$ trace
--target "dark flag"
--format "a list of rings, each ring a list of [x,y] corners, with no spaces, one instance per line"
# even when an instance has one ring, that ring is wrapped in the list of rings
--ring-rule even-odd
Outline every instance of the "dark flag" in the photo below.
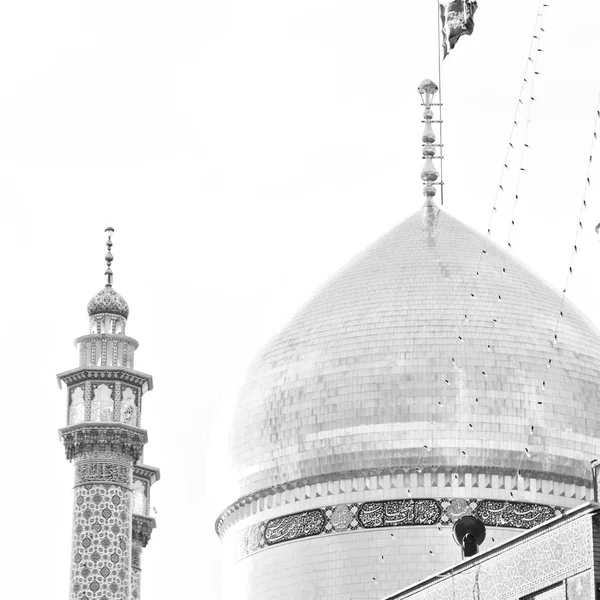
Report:
[[[471,35],[474,28],[473,16],[477,8],[477,2],[474,0],[453,0],[440,3],[440,13],[443,41],[444,59],[453,48],[462,35]]]

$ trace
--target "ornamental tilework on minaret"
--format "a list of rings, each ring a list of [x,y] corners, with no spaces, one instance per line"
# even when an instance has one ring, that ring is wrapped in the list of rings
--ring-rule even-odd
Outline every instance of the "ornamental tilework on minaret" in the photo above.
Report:
[[[147,432],[141,428],[142,396],[152,389],[152,377],[133,369],[133,357],[139,343],[125,334],[129,308],[125,299],[112,288],[112,228],[108,228],[106,286],[88,303],[89,333],[75,340],[79,355],[79,367],[58,375],[59,381],[67,385],[67,425],[59,431],[68,457],[75,465],[70,600],[140,600],[141,551],[149,540],[156,521],[149,516],[150,486],[160,478],[159,470],[141,463]]]

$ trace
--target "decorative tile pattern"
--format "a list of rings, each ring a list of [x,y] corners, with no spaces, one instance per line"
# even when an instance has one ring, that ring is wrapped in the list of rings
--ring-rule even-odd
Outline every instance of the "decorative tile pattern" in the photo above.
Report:
[[[147,391],[152,389],[152,377],[138,372],[132,372],[128,370],[119,369],[118,367],[111,370],[91,370],[84,367],[80,367],[71,371],[59,375],[61,378],[69,387],[85,381],[93,381],[103,380],[104,382],[112,380],[119,380],[134,385]]]
[[[331,531],[340,532],[346,531],[354,522],[358,527],[358,522],[356,519],[356,511],[353,511],[352,508],[345,504],[341,504],[329,511],[325,511],[331,525]]]
[[[442,500],[441,505],[443,510],[442,521],[445,523],[450,522],[454,522],[464,516],[474,514],[478,504],[476,501],[460,498],[453,498],[455,499]]]
[[[132,550],[132,555],[131,588],[131,600],[140,600],[141,596],[141,562],[142,546],[139,540],[133,539]]]
[[[131,521],[131,491],[122,486],[98,484],[80,486],[75,488],[73,539],[72,552],[71,600],[122,600],[129,598],[130,584]]]
[[[114,391],[113,395],[114,401],[114,421],[119,422],[125,422],[122,418],[122,411],[123,387],[121,382],[117,381],[114,385]],[[137,425],[137,423],[127,423],[133,425]]]
[[[478,597],[502,600],[524,597],[546,599],[564,598],[564,587],[561,582],[569,577],[578,575],[592,566],[592,528],[588,517],[559,524],[548,530],[491,554],[485,555],[462,568],[458,565],[456,572],[433,582],[429,580],[416,588],[390,597],[396,600],[408,598],[412,600],[471,600]],[[585,598],[591,598],[589,575],[571,579],[573,593],[579,590],[586,593]],[[535,595],[535,591],[550,588],[547,595]]]
[[[252,554],[265,547],[265,522],[257,524],[243,530],[238,537],[238,553],[240,557],[243,557]]]
[[[141,570],[141,560],[142,546],[140,541],[134,539],[132,546],[132,562],[131,564],[133,569]]]
[[[92,387],[92,383],[87,379],[81,379],[84,386],[84,392],[85,414],[85,420],[90,422],[91,418],[91,405]],[[69,387],[72,384],[68,383]],[[68,388],[71,389],[71,387]]]
[[[131,596],[132,600],[139,600],[141,597],[141,571],[133,568],[132,573]]]
[[[127,303],[123,297],[111,287],[106,286],[89,301],[87,309],[90,316],[107,313],[108,314],[115,314],[123,317],[127,320],[129,313],[129,308]]]
[[[529,529],[561,514],[561,508],[531,503],[454,498],[437,499],[412,499],[344,504],[296,513],[259,523],[245,529],[238,534],[238,557],[244,557],[264,548],[289,541],[326,534],[362,529],[367,530],[381,528],[405,526],[432,526],[439,525],[450,526],[462,516],[473,514],[489,526],[522,529]]]

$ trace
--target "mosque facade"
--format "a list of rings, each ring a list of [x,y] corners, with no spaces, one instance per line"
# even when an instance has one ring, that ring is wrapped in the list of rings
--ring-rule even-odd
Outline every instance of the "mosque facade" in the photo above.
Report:
[[[59,431],[68,457],[75,465],[70,600],[139,600],[141,596],[141,555],[156,525],[154,518],[150,516],[150,488],[160,477],[159,469],[143,464],[143,449],[147,439],[147,432],[141,428],[142,398],[152,387],[152,377],[134,369],[134,355],[139,343],[125,333],[130,306],[112,287],[112,228],[108,228],[106,286],[91,299],[88,305],[89,333],[74,340],[79,356],[79,366],[56,377],[67,386],[67,426]]]
[[[594,498],[589,462],[599,455],[600,397],[600,333],[573,305],[508,253],[434,204],[436,173],[431,161],[435,153],[430,96],[425,98],[424,169],[424,206],[362,252],[321,288],[288,325],[270,341],[254,361],[236,403],[230,438],[231,461],[237,473],[238,494],[219,516],[215,525],[228,553],[225,598],[256,600],[361,600],[382,598],[459,563],[462,552],[451,537],[454,523],[470,514],[486,525],[487,537],[481,548],[484,553],[523,532],[533,531]]]

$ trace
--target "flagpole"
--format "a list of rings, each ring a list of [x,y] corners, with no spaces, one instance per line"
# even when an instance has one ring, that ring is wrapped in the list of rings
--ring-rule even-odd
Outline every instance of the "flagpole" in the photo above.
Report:
[[[442,70],[441,47],[440,7],[440,0],[437,0],[437,8],[436,21],[437,31],[438,53],[438,69],[439,91],[439,109],[440,121],[439,125],[440,145],[440,194],[441,206],[443,206],[444,200],[444,188],[443,165],[443,153],[444,151],[442,130],[443,132],[443,111],[442,82]]]

